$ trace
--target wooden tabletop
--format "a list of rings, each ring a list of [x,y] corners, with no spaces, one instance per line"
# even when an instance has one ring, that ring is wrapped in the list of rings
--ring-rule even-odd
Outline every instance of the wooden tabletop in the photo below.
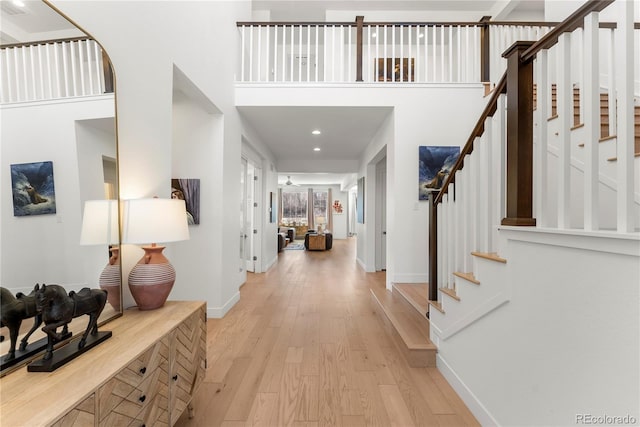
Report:
[[[0,379],[0,425],[13,427],[26,426],[48,426],[82,401],[155,342],[169,332],[205,303],[201,301],[167,301],[161,309],[147,311],[141,311],[134,309],[125,310],[124,315],[102,326],[99,330],[112,331],[113,336],[96,347],[88,351],[64,366],[51,373],[27,372],[26,366]]]

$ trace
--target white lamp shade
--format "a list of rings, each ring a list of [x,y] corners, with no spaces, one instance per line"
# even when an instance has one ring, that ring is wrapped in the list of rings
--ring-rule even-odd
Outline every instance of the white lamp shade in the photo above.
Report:
[[[188,240],[189,236],[185,200],[171,199],[149,198],[150,199],[136,199],[124,201],[123,222],[123,243],[132,244],[145,244]]]
[[[80,242],[81,245],[94,245],[119,244],[118,207],[118,200],[89,200],[85,202]]]

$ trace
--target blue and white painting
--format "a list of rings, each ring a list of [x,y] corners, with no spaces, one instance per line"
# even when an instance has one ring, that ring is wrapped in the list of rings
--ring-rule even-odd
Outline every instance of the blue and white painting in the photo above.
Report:
[[[419,146],[419,200],[428,200],[428,196],[430,192],[437,191],[442,187],[459,156],[460,152],[460,148],[456,146]]]
[[[11,165],[11,173],[14,216],[23,216],[49,214],[55,214],[56,210],[55,193],[53,171],[53,165],[51,161],[45,161],[43,162],[37,162]]]

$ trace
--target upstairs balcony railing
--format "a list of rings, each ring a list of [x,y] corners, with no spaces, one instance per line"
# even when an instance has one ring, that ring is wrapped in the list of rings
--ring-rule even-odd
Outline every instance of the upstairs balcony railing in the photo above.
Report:
[[[88,38],[74,38],[72,39],[39,41],[29,43],[4,45],[0,46],[0,103],[9,103],[39,101],[72,97],[98,95],[113,92],[113,72],[109,61],[98,43]]]
[[[506,61],[499,55],[516,40],[538,40],[552,28],[555,23],[491,22],[487,16],[479,22],[440,22],[408,23],[364,22],[364,17],[358,16],[355,22],[238,22],[241,41],[241,56],[237,81],[244,83],[347,83],[353,82],[376,83],[472,83],[497,81],[506,68]]]

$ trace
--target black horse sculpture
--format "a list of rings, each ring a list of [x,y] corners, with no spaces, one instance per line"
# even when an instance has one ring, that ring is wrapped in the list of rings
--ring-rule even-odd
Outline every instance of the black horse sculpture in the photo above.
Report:
[[[39,285],[36,285],[33,291],[28,296],[22,293],[18,293],[15,298],[12,293],[4,287],[0,288],[0,293],[1,307],[0,311],[1,315],[1,326],[9,329],[10,338],[11,342],[9,351],[3,361],[8,362],[14,360],[17,340],[22,320],[34,317],[34,324],[31,329],[21,340],[19,351],[25,351],[28,344],[28,340],[32,333],[39,327],[42,322],[42,318],[36,307],[35,292],[39,289]]]
[[[74,318],[85,314],[89,315],[89,321],[86,329],[78,344],[78,349],[82,349],[85,345],[89,333],[96,336],[98,332],[97,321],[105,306],[107,299],[107,291],[100,289],[94,289],[84,288],[78,292],[71,291],[68,295],[63,287],[58,285],[43,285],[35,293],[36,303],[42,314],[45,325],[42,329],[48,336],[47,348],[43,360],[50,360],[53,355],[53,347],[55,343],[63,339],[63,335],[57,332],[58,327],[67,325]]]

